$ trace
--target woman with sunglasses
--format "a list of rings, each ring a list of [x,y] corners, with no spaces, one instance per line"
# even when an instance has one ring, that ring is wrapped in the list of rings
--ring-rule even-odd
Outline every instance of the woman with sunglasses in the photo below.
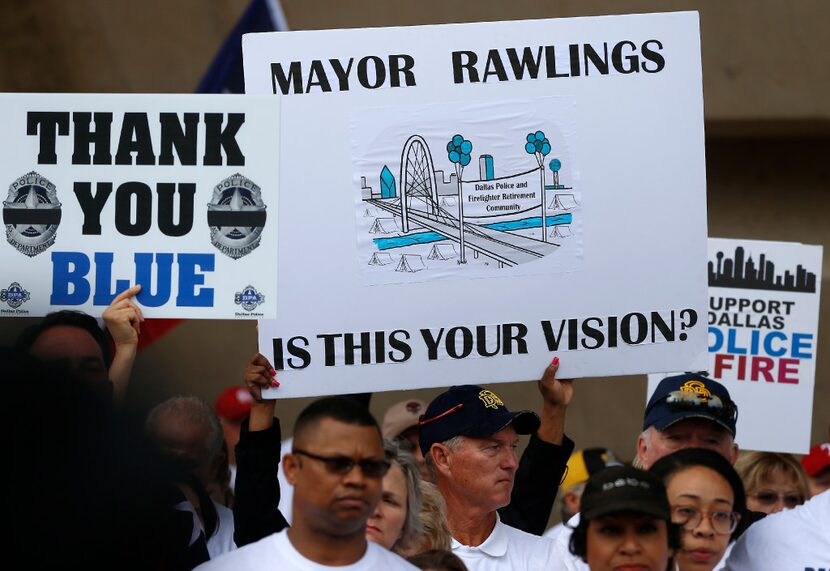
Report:
[[[741,477],[746,491],[748,510],[771,514],[803,504],[808,495],[808,482],[800,462],[790,454],[762,452],[749,452],[741,454],[735,465],[735,469]]]
[[[651,467],[650,472],[661,478],[665,484],[671,509],[672,521],[681,527],[681,545],[675,556],[678,571],[711,571],[719,568],[729,545],[742,532],[742,522],[746,521],[746,500],[742,483],[737,473],[727,460],[716,452],[706,449],[692,448],[678,451],[660,459]]]

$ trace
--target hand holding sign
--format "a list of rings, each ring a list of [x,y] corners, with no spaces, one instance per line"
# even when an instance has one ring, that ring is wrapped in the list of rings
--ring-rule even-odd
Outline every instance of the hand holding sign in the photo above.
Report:
[[[244,381],[253,399],[249,424],[249,429],[253,431],[264,430],[273,425],[273,416],[276,403],[276,399],[262,399],[262,389],[271,387],[275,388],[279,387],[279,382],[275,379],[276,372],[270,362],[261,353],[255,353],[245,368]]]
[[[112,302],[102,314],[107,330],[112,338],[115,348],[115,352],[109,371],[109,377],[114,386],[114,402],[123,402],[137,350],[140,331],[140,323],[144,320],[141,310],[132,300],[141,291],[141,285],[136,285],[127,289],[114,298]]]
[[[559,367],[559,357],[554,357],[538,382],[538,387],[544,401],[541,417],[542,422],[537,434],[542,440],[556,444],[561,444],[564,437],[564,424],[565,414],[573,396],[573,381],[555,378]]]

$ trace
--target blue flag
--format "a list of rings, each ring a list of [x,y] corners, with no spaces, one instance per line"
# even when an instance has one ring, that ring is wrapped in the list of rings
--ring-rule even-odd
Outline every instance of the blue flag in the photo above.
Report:
[[[197,93],[244,93],[244,83],[242,49],[241,43],[243,34],[254,32],[286,31],[288,29],[282,9],[278,0],[253,0],[230,33],[217,54],[196,90]]]

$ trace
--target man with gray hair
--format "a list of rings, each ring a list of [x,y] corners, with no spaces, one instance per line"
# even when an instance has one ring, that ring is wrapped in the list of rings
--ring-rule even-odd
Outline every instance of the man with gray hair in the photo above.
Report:
[[[177,396],[164,401],[151,410],[146,421],[147,432],[161,454],[179,468],[193,476],[206,491],[216,480],[219,467],[224,460],[223,444],[224,438],[221,422],[211,406],[200,398],[189,396]],[[211,559],[236,548],[233,539],[233,514],[230,509],[203,494],[205,502],[211,502],[217,513],[218,527],[206,540]],[[192,511],[203,529],[201,514],[202,508],[198,494],[188,494],[188,501],[180,504],[181,509]]]

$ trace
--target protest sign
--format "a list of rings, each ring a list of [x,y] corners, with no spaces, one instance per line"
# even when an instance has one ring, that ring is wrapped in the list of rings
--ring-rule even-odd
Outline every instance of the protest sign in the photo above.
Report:
[[[743,449],[782,452],[807,453],[810,443],[816,360],[822,257],[822,247],[794,243],[721,239],[709,239],[708,279],[709,283],[708,340],[710,377],[723,383],[738,406],[737,441]],[[649,397],[665,375],[650,375],[648,393]]]
[[[118,293],[137,283],[143,286],[136,299],[145,317],[251,319],[276,316],[279,120],[279,98],[207,95],[2,94],[0,181],[7,185],[2,212],[6,240],[0,245],[0,316],[41,316],[56,309],[77,309],[99,316]]]
[[[278,321],[259,321],[260,349],[281,372],[281,397],[537,379],[554,354],[561,355],[563,377],[618,375],[705,364],[705,291],[706,216],[700,47],[696,12],[653,15],[245,35],[243,49],[247,93],[279,95],[282,99],[281,239]]]

